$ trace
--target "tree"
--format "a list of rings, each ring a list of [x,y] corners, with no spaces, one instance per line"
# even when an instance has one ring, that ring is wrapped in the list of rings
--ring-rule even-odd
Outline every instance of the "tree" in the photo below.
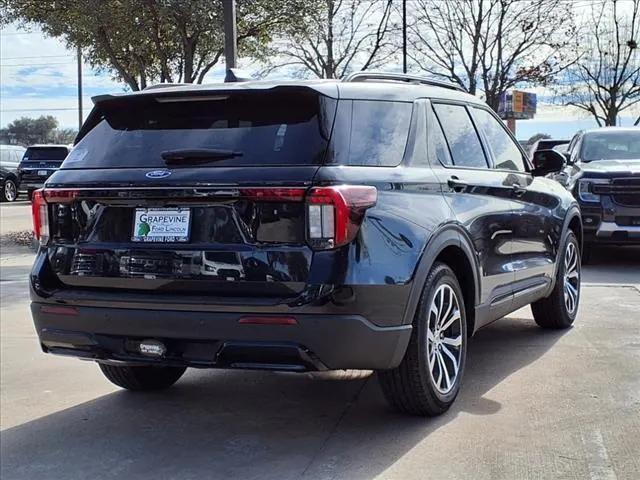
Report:
[[[497,111],[500,94],[521,83],[548,84],[565,68],[571,56],[569,48],[576,31],[572,23],[571,3],[559,0],[416,0],[410,3],[413,21],[409,27],[410,58],[421,70],[450,80],[466,88],[470,93],[475,94],[480,90],[484,93],[487,103]]]
[[[70,128],[59,128],[54,130],[53,131],[48,139],[51,143],[60,144],[72,144],[78,132],[76,129]]]
[[[133,90],[140,90],[153,81],[170,82],[201,83],[208,72],[221,61],[224,51],[222,0],[5,0],[0,11],[0,17],[4,16],[6,21],[18,21],[25,27],[37,24],[46,34],[64,39],[70,47],[81,47],[86,60],[95,68],[109,71]],[[238,34],[239,54],[262,58],[273,35],[286,27],[291,28],[304,10],[305,0],[237,0]]]
[[[640,103],[640,0],[622,3],[616,0],[605,0],[594,7],[585,26],[585,32],[580,38],[581,55],[579,61],[565,74],[565,85],[559,88],[563,103],[575,106],[591,114],[599,126],[615,126],[620,113]],[[640,116],[635,121],[636,125],[640,124]]]
[[[276,41],[276,45],[272,50],[272,56],[277,59],[272,67],[294,66],[299,68],[301,76],[313,75],[319,78],[341,78],[352,71],[378,67],[388,61],[396,52],[391,39],[391,33],[397,29],[397,25],[392,22],[392,0],[306,0],[305,5],[305,12],[299,25],[292,26]]]
[[[11,122],[7,126],[1,133],[2,137],[12,140],[16,143],[26,145],[49,142],[53,133],[58,126],[58,122],[54,116],[41,116],[37,118],[22,117]]]

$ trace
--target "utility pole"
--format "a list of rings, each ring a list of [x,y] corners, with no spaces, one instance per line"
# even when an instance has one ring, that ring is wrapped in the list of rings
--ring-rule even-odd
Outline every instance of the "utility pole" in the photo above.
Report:
[[[403,0],[402,5],[402,24],[403,46],[403,54],[402,52],[403,60],[403,73],[407,73],[407,16],[406,14],[407,0]]]
[[[80,132],[83,122],[83,105],[82,82],[82,60],[81,49],[79,46],[77,49],[77,72],[78,94],[78,129]]]
[[[236,68],[237,58],[237,36],[236,13],[236,0],[223,0],[223,16],[224,24],[225,46],[224,50],[225,56],[225,60],[227,72],[232,68]]]

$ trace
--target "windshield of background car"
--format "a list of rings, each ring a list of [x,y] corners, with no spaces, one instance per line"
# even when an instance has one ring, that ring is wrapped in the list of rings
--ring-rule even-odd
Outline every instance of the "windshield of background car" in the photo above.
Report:
[[[595,132],[585,134],[582,145],[580,158],[584,161],[611,160],[640,159],[640,129],[634,130],[615,132]]]
[[[145,95],[105,101],[99,104],[92,115],[96,124],[78,143],[63,165],[62,169],[97,168],[157,167],[166,166],[161,154],[168,150],[195,149],[227,150],[237,152],[238,156],[197,164],[202,167],[305,165],[319,164],[323,161],[335,112],[335,101],[308,89],[290,89],[281,92],[268,91],[238,92],[202,95],[160,96]]]

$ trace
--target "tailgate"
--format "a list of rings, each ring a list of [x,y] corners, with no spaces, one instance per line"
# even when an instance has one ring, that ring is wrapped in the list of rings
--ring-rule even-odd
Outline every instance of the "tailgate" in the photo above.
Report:
[[[46,190],[51,236],[48,252],[53,270],[63,284],[76,287],[145,290],[179,291],[197,294],[283,296],[301,291],[306,284],[313,253],[305,241],[305,182],[295,182],[297,186],[290,187],[257,185],[237,187],[216,187],[188,186],[156,188],[141,187],[124,190],[117,188],[84,189],[72,188]]]

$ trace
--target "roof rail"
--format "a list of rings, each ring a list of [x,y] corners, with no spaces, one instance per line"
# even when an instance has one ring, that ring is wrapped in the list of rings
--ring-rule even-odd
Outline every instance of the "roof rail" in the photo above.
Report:
[[[359,72],[354,72],[342,80],[345,82],[362,82],[372,80],[393,81],[428,85],[455,90],[467,93],[466,89],[460,85],[448,82],[420,76],[402,73],[363,71]]]
[[[194,84],[188,83],[158,83],[160,84],[155,84],[146,86],[143,90],[144,91],[157,89],[166,88],[179,87],[192,85]]]

